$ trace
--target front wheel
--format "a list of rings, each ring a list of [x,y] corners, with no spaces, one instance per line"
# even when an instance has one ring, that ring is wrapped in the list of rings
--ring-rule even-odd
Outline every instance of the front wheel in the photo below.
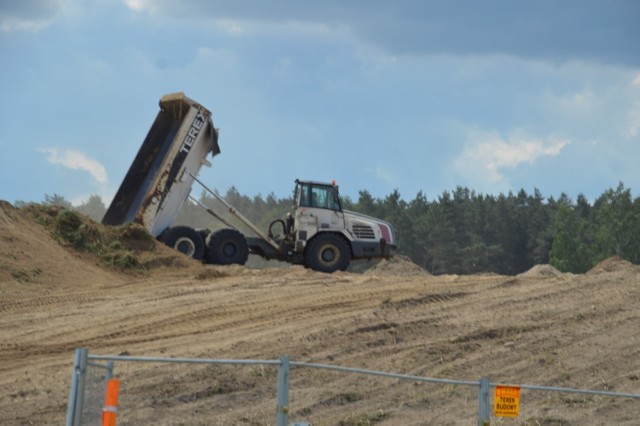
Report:
[[[349,263],[349,248],[347,242],[341,237],[334,234],[324,233],[316,236],[309,244],[305,253],[305,265],[309,268],[317,271],[330,273],[339,270],[346,270]]]
[[[248,258],[249,251],[246,239],[239,231],[232,229],[222,229],[208,235],[205,259],[208,263],[223,265],[237,264],[244,265]]]
[[[188,257],[198,260],[202,260],[204,253],[204,242],[199,232],[192,228],[185,226],[177,226],[169,228],[160,235],[160,240],[168,246],[184,254]]]

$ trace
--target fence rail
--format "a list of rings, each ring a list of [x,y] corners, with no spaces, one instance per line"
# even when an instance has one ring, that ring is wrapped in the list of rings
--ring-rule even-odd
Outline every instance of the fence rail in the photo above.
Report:
[[[76,349],[70,390],[66,426],[80,426],[84,398],[86,370],[88,366],[104,368],[106,380],[112,377],[116,362],[160,363],[181,364],[214,364],[237,365],[270,365],[278,367],[278,384],[276,426],[286,426],[288,422],[289,379],[290,367],[314,368],[328,370],[418,382],[477,387],[478,393],[478,409],[477,422],[478,426],[490,425],[490,388],[498,386],[516,386],[520,388],[529,390],[607,396],[640,399],[640,394],[545,386],[518,384],[491,383],[488,378],[483,377],[476,381],[455,380],[434,378],[384,372],[380,371],[321,364],[290,361],[287,356],[281,356],[279,360],[249,360],[146,357],[95,355],[89,354],[87,349]],[[106,365],[96,361],[107,361]]]

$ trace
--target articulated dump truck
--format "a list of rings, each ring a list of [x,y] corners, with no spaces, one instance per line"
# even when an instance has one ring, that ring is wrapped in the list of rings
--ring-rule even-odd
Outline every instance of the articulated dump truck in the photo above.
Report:
[[[397,246],[393,226],[385,221],[342,209],[338,188],[335,183],[295,180],[293,209],[285,218],[272,221],[266,234],[204,184],[197,176],[202,165],[211,166],[207,158],[209,154],[213,157],[220,153],[217,130],[213,124],[210,111],[180,92],[161,97],[159,112],[140,149],[107,211],[102,222],[108,225],[120,225],[131,222],[140,223],[154,237],[190,257],[207,263],[220,264],[245,264],[249,254],[306,266],[316,271],[329,272],[346,269],[352,259],[389,258]],[[214,231],[174,225],[179,212],[188,199],[202,207],[224,226]],[[224,212],[236,218],[256,235],[246,236],[224,216],[223,212],[217,212],[189,196],[194,183],[198,183],[224,206]]]

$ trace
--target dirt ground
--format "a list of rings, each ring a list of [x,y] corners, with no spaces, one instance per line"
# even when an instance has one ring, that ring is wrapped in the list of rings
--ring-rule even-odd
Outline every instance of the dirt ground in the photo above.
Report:
[[[299,267],[266,268],[206,266],[184,259],[161,245],[154,249],[146,272],[123,272],[105,265],[98,258],[58,242],[47,228],[7,203],[0,201],[0,425],[64,424],[75,348],[87,348],[91,354],[108,355],[273,360],[287,354],[292,361],[317,363],[439,378],[474,381],[486,376],[494,383],[527,384],[640,393],[640,268],[618,258],[608,259],[584,275],[563,274],[548,265],[539,265],[520,275],[431,276],[404,258],[383,262],[363,273],[322,274]],[[273,366],[170,365],[117,362],[115,372],[121,381],[119,424],[250,425],[274,424],[277,371]],[[476,424],[477,388],[466,386],[425,384],[292,366],[289,420],[319,425],[467,425]],[[519,418],[492,418],[493,425],[638,425],[640,417],[640,399],[522,390]]]

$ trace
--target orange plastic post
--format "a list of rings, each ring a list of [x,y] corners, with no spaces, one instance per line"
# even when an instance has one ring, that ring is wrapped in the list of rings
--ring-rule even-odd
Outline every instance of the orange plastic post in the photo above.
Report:
[[[102,426],[115,426],[116,424],[117,407],[118,403],[119,379],[110,379],[107,383],[105,399],[105,403],[102,412]]]

